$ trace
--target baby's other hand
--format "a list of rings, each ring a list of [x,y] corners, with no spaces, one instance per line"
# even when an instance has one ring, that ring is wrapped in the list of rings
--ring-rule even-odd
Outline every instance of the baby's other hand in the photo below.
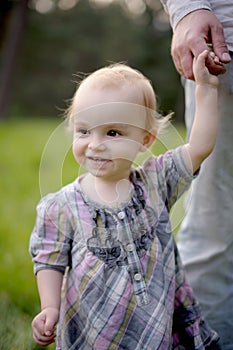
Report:
[[[208,57],[209,53],[210,54],[208,50],[204,50],[198,57],[194,57],[193,62],[193,68],[194,76],[196,84],[208,86],[217,87],[218,85],[218,77],[210,73],[207,67],[206,68],[206,64]],[[216,62],[218,61],[218,57],[217,56],[213,58]]]
[[[33,319],[32,324],[33,338],[37,344],[43,346],[47,346],[52,343],[54,342],[54,338],[56,337],[55,331],[55,327],[58,321],[59,317],[59,310],[55,308],[51,307],[50,308],[46,308],[43,310]]]

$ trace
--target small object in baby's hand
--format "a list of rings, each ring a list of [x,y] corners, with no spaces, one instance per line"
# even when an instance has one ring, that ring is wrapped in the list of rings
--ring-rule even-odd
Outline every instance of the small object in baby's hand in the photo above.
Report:
[[[210,51],[210,56],[214,58],[215,58],[216,55],[215,54],[213,51]]]
[[[216,56],[213,50],[213,45],[211,43],[207,43],[208,48],[209,46],[210,52],[209,53],[212,58],[215,58]]]

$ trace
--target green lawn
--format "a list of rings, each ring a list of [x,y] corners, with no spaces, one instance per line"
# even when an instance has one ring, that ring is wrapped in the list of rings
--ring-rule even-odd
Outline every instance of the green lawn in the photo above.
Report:
[[[0,192],[0,245],[1,249],[0,262],[0,350],[10,350],[14,349],[27,350],[39,349],[32,340],[30,324],[33,316],[39,309],[39,302],[35,280],[33,273],[31,259],[28,252],[29,237],[35,221],[35,207],[41,196],[50,191],[54,191],[74,179],[79,173],[78,167],[73,159],[70,148],[71,142],[60,120],[43,119],[25,120],[18,119],[0,125],[0,169],[1,173]],[[182,138],[184,134],[184,127],[171,128],[168,134],[162,135],[161,141],[157,142],[151,151],[156,153],[175,146],[182,142]],[[180,209],[172,214],[175,219],[175,229],[180,223],[182,216]]]

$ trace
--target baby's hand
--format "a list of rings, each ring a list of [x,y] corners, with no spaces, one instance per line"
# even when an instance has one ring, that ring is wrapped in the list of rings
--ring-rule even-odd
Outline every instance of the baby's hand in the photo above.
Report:
[[[33,337],[35,341],[38,345],[44,346],[48,346],[50,344],[54,342],[54,338],[56,337],[55,331],[55,327],[58,321],[59,317],[59,310],[55,308],[51,307],[52,308],[46,308],[43,310],[33,319],[32,324]]]
[[[211,74],[206,66],[206,62],[209,54],[209,50],[204,50],[198,57],[194,57],[193,62],[193,68],[194,76],[196,84],[208,86],[217,87],[218,85],[218,77],[214,75]],[[213,58],[217,61],[218,59],[217,57]]]

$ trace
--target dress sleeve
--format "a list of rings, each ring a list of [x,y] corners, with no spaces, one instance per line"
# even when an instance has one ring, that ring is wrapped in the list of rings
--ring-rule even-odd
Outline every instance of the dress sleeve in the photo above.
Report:
[[[155,191],[159,193],[159,195],[169,211],[173,205],[177,200],[189,187],[192,181],[196,177],[192,173],[187,167],[183,157],[182,146],[181,146],[173,150],[170,150],[163,154],[157,157],[152,157],[148,159],[143,168],[148,177],[149,180]]]
[[[173,29],[174,30],[179,21],[185,16],[189,13],[194,11],[197,10],[204,9],[211,10],[210,1],[206,0],[200,1],[202,0],[190,0],[186,1],[182,0],[160,0],[169,16],[170,22]]]
[[[50,195],[48,195],[40,201],[37,207],[37,215],[36,222],[30,240],[30,253],[33,259],[34,265],[34,271],[35,275],[40,269],[54,269],[63,272],[70,263],[70,255],[72,243],[72,229],[69,210],[63,205],[57,199]]]

